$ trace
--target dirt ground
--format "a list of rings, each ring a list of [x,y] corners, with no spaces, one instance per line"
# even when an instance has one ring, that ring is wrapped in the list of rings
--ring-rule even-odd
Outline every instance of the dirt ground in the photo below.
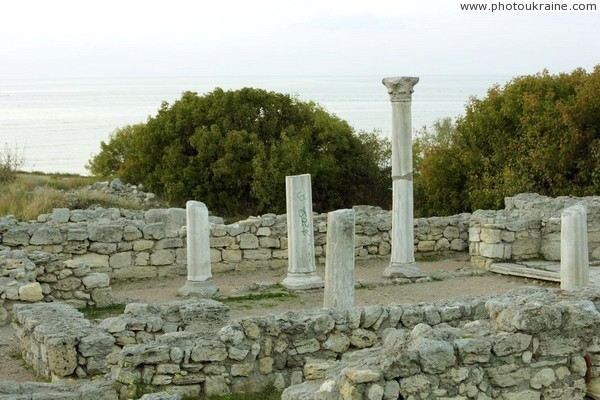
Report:
[[[389,262],[386,258],[358,262],[355,268],[355,281],[361,285],[355,291],[355,305],[360,306],[428,302],[456,297],[499,294],[524,285],[541,285],[558,288],[556,284],[494,274],[471,268],[466,254],[451,259],[418,261],[418,266],[432,277],[432,281],[412,284],[392,284],[381,276]],[[284,297],[231,301],[225,301],[231,309],[231,318],[236,319],[248,316],[283,313],[290,310],[317,309],[322,307],[323,290],[298,292],[294,297]],[[252,293],[260,293],[262,288],[267,288],[270,293],[283,291],[271,285],[282,282],[286,275],[286,268],[272,270],[249,270],[214,274],[214,282],[220,289],[220,294],[226,297],[237,297]],[[113,296],[116,302],[162,302],[179,299],[176,292],[185,282],[185,276],[133,282],[118,282],[113,285]],[[0,380],[26,381],[37,379],[32,371],[25,366],[20,356],[19,345],[12,329],[9,325],[0,327]],[[319,276],[324,277],[324,269],[321,265],[317,270]]]

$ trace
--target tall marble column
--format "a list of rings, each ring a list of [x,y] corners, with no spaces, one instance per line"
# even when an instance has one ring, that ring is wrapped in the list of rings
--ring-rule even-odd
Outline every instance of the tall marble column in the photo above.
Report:
[[[205,298],[211,298],[219,290],[212,281],[211,263],[209,237],[210,238],[208,209],[203,203],[196,201],[189,201],[186,203],[187,245],[187,268],[188,274],[186,284],[177,292],[181,296],[185,296]]]
[[[286,176],[286,198],[288,242],[288,271],[287,276],[283,281],[283,285],[289,289],[301,289],[322,288],[324,284],[322,280],[316,273],[314,246],[311,175],[307,174],[293,176]]]
[[[413,177],[411,107],[413,89],[420,79],[416,77],[393,77],[383,79],[383,83],[387,88],[392,104],[392,181],[393,197],[392,220],[391,249],[391,258],[389,266],[384,270],[384,276],[392,278],[397,277],[412,278],[426,276],[416,265],[414,255]]]
[[[355,211],[351,209],[345,209],[328,212],[325,278],[324,301],[324,308],[348,309],[353,307],[354,303],[354,271],[355,259],[354,255],[355,235]]]
[[[587,222],[587,211],[584,205],[579,204],[564,209],[561,214],[561,267],[560,271],[561,283],[561,289],[567,289],[585,286],[589,284],[589,262],[588,245]]]

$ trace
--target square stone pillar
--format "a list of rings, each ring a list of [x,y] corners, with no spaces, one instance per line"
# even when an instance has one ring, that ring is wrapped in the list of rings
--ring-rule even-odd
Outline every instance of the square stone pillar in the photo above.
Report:
[[[189,297],[210,298],[214,296],[219,289],[214,284],[212,280],[210,249],[210,234],[208,210],[205,204],[197,201],[188,201],[186,204],[187,235],[186,239],[187,243],[187,267],[188,275],[186,284],[178,290],[178,295]]]
[[[328,213],[327,232],[326,259],[324,301],[324,308],[348,309],[353,307],[354,303],[354,276],[355,256],[354,252],[355,242],[355,211],[350,209],[332,211]]]
[[[561,283],[561,289],[568,289],[585,286],[589,284],[589,260],[588,245],[587,222],[587,211],[584,205],[579,204],[564,209],[561,214],[561,267],[560,271]]]

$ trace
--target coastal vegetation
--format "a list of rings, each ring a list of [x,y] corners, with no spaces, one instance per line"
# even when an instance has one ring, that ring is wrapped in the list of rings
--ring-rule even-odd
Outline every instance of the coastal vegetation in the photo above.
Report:
[[[0,215],[13,215],[20,220],[35,220],[38,215],[51,212],[55,208],[86,208],[95,206],[124,208],[131,209],[140,209],[144,204],[123,198],[108,195],[108,194],[88,189],[89,185],[97,181],[99,177],[83,176],[72,174],[46,174],[38,172],[23,172],[15,171],[14,176],[10,182],[2,182],[0,193]]]
[[[349,207],[355,204],[371,204],[389,208],[391,204],[390,191],[390,143],[373,133],[355,134],[349,124],[312,102],[303,102],[289,95],[251,88],[227,91],[218,88],[202,96],[192,92],[185,92],[174,104],[163,103],[157,114],[149,118],[146,123],[121,128],[113,133],[109,141],[101,143],[101,151],[88,163],[89,170],[95,174],[119,177],[126,182],[140,183],[153,192],[164,196],[174,205],[181,206],[189,199],[201,199],[216,214],[225,216],[285,211],[285,176],[308,173],[312,175],[314,209],[320,211]]]
[[[586,196],[600,193],[600,64],[591,73],[579,68],[569,73],[553,75],[545,71],[534,75],[517,77],[502,87],[491,87],[483,99],[472,98],[467,105],[465,115],[458,118],[454,124],[449,120],[438,121],[431,129],[422,131],[414,143],[415,165],[415,206],[419,215],[447,215],[467,211],[502,208],[504,197],[526,192],[534,192],[552,197],[564,195]]]

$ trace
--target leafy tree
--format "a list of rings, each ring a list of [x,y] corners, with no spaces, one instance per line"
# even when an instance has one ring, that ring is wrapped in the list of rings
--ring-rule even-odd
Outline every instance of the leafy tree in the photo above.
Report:
[[[108,143],[101,142],[101,152],[90,161],[89,168],[92,173],[109,176],[116,175],[129,182],[142,182],[151,190],[165,195],[173,204],[182,205],[186,200],[194,198],[205,202],[213,210],[224,215],[238,215],[265,212],[283,212],[285,208],[285,175],[309,173],[313,176],[313,199],[315,209],[328,210],[361,203],[389,206],[389,167],[385,158],[390,142],[371,134],[362,133],[357,136],[346,122],[330,114],[314,103],[300,101],[292,96],[250,88],[226,92],[218,88],[202,97],[192,92],[185,92],[174,104],[163,103],[157,114],[143,124],[121,128],[112,135]]]
[[[467,105],[465,115],[457,119],[455,128],[447,130],[445,124],[434,126],[435,134],[416,140],[416,147],[421,156],[418,160],[415,205],[425,214],[446,214],[485,208],[502,208],[504,197],[523,192],[535,192],[549,196],[598,194],[600,188],[600,64],[589,73],[582,69],[551,76],[546,70],[536,75],[517,77],[503,87],[495,86],[488,90],[486,97],[482,99],[472,98]]]

